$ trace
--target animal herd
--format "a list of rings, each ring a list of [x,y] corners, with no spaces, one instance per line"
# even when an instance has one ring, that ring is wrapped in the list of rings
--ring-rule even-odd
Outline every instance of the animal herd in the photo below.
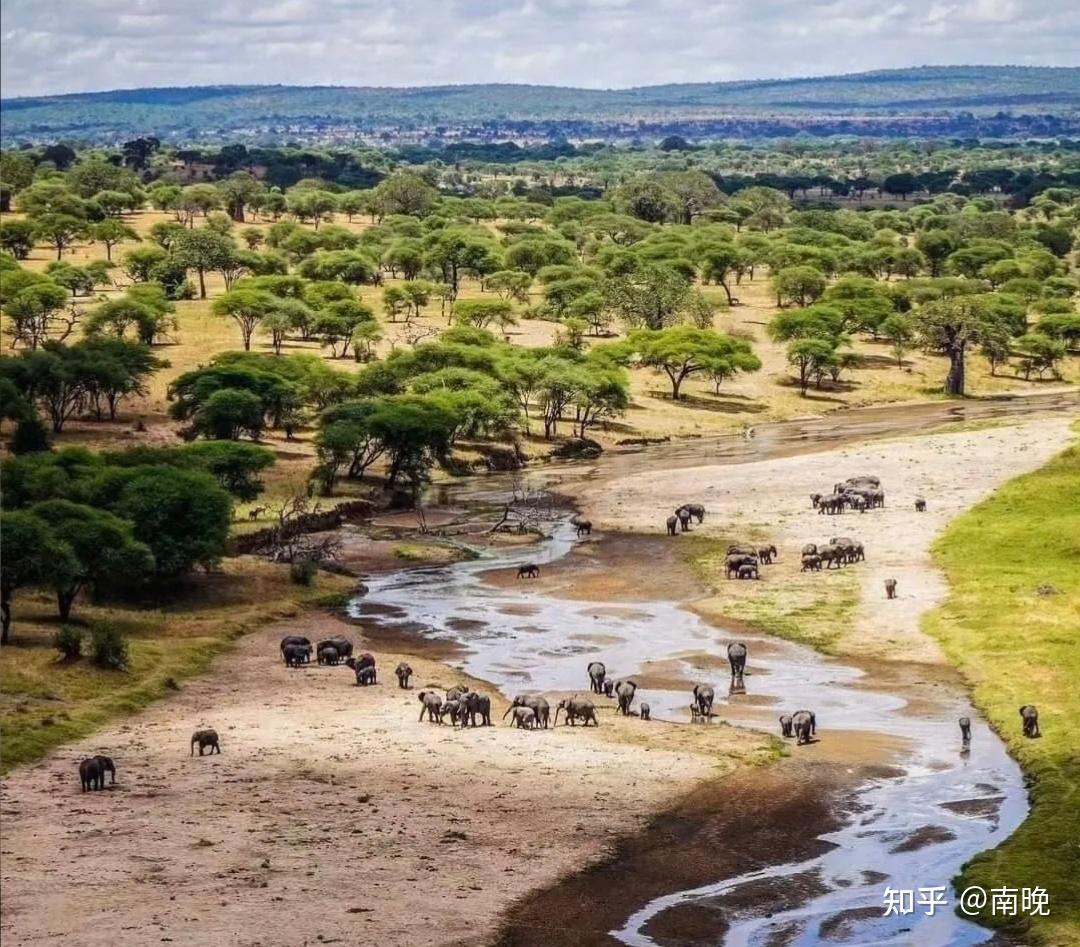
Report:
[[[668,535],[676,535],[679,531],[686,532],[690,531],[691,520],[696,520],[699,525],[703,523],[706,513],[705,507],[697,503],[690,503],[679,506],[671,515],[667,517],[666,524]]]

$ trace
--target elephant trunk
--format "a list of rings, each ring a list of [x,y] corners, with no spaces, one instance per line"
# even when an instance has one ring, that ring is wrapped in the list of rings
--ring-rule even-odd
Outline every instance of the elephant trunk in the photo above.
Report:
[[[556,708],[554,720],[552,727],[557,726],[558,717],[561,707],[557,706]]]
[[[509,713],[514,707],[516,705],[510,704],[507,708],[503,715],[502,719],[505,720]]]

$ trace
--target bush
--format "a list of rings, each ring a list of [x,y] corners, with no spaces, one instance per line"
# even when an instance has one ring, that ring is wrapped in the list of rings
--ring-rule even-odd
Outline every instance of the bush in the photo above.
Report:
[[[80,658],[82,651],[83,636],[80,630],[64,625],[54,636],[52,641],[54,648],[59,651],[62,657],[67,660],[74,660]]]
[[[129,662],[129,650],[127,641],[117,628],[110,625],[96,627],[92,632],[91,643],[92,659],[95,664],[103,668],[118,670],[126,668]]]
[[[37,417],[22,419],[17,425],[12,436],[9,447],[11,453],[17,456],[32,453],[36,453],[48,451],[50,447],[50,434],[45,425]]]
[[[318,568],[316,563],[310,559],[300,559],[291,563],[290,568],[290,578],[293,583],[304,586],[311,586]]]

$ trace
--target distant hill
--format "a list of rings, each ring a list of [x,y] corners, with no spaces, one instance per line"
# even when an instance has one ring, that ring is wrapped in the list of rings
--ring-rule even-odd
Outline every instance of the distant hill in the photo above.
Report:
[[[153,88],[0,100],[0,133],[5,143],[70,138],[108,144],[145,133],[176,142],[252,141],[256,142],[490,140],[498,136],[539,139],[553,137],[626,139],[639,135],[686,133],[695,137],[733,137],[807,132],[818,134],[956,134],[1073,134],[1080,130],[1080,68],[955,66],[891,70],[818,78],[668,85],[609,90],[502,84],[402,88],[368,87],[215,86],[182,88]]]

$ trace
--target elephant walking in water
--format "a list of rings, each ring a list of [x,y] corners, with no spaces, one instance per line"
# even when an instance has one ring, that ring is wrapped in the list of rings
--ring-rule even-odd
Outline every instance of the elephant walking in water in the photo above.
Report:
[[[589,663],[587,671],[590,681],[590,686],[593,693],[599,694],[603,692],[606,675],[607,674],[606,667],[602,662],[596,661]]]
[[[711,717],[715,695],[713,687],[706,684],[699,684],[694,687],[692,692],[693,702],[692,706],[696,707],[697,711],[697,715],[706,718]]]
[[[970,746],[971,738],[971,723],[969,718],[965,716],[959,717],[959,727],[961,732],[963,748],[966,748]]]
[[[1034,705],[1024,705],[1018,710],[1022,720],[1023,735],[1028,738],[1037,738],[1041,737],[1041,732],[1038,717],[1038,711]]]
[[[745,644],[739,642],[729,644],[727,652],[731,670],[732,684],[741,689],[743,685],[743,679],[748,652]]]

